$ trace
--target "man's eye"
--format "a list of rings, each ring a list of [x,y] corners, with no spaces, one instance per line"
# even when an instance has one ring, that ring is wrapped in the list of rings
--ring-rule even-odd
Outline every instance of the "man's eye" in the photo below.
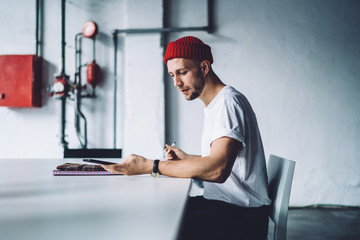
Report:
[[[188,72],[185,71],[183,72],[179,72],[180,75],[184,75]]]

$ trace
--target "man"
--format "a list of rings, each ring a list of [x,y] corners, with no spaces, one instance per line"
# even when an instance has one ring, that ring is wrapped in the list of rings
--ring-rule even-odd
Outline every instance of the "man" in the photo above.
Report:
[[[245,96],[230,86],[226,86],[213,71],[211,66],[213,59],[210,47],[197,38],[191,36],[187,36],[170,43],[165,54],[164,61],[167,65],[169,74],[173,78],[174,84],[187,100],[192,100],[198,98],[205,104],[204,117],[204,124],[201,147],[202,156],[188,154],[178,148],[167,145],[165,151],[170,150],[166,161],[154,161],[134,154],[125,158],[122,164],[102,166],[109,171],[128,175],[152,173],[153,169],[158,169],[160,174],[174,177],[191,178],[202,181],[204,190],[199,192],[198,181],[193,181],[187,206],[184,215],[183,222],[178,239],[266,239],[268,220],[267,206],[271,203],[268,197],[267,188],[267,179],[264,152],[255,114]]]

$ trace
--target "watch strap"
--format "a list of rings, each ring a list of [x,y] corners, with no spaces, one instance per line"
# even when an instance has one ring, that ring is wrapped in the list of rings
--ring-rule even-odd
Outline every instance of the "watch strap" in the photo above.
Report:
[[[154,159],[153,170],[151,175],[153,176],[157,176],[161,175],[159,173],[159,164],[160,160],[156,159],[155,161]]]

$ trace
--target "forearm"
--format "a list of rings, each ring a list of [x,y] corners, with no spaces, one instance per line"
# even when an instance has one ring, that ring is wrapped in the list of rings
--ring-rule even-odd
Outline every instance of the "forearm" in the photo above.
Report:
[[[219,162],[213,161],[209,156],[207,157],[194,156],[193,158],[185,160],[171,161],[161,161],[159,164],[159,170],[160,174],[173,177],[184,178],[193,178],[202,180],[206,181],[217,182],[223,182],[223,176],[224,172],[226,166],[223,164],[219,164]]]
[[[195,158],[202,157],[199,155],[187,154],[185,159],[181,159],[183,160],[187,160]]]

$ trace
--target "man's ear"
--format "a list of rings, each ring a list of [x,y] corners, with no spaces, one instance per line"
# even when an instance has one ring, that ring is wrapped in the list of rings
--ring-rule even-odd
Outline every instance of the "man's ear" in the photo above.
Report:
[[[201,70],[204,77],[209,73],[211,65],[209,61],[207,60],[203,60],[200,64]]]

